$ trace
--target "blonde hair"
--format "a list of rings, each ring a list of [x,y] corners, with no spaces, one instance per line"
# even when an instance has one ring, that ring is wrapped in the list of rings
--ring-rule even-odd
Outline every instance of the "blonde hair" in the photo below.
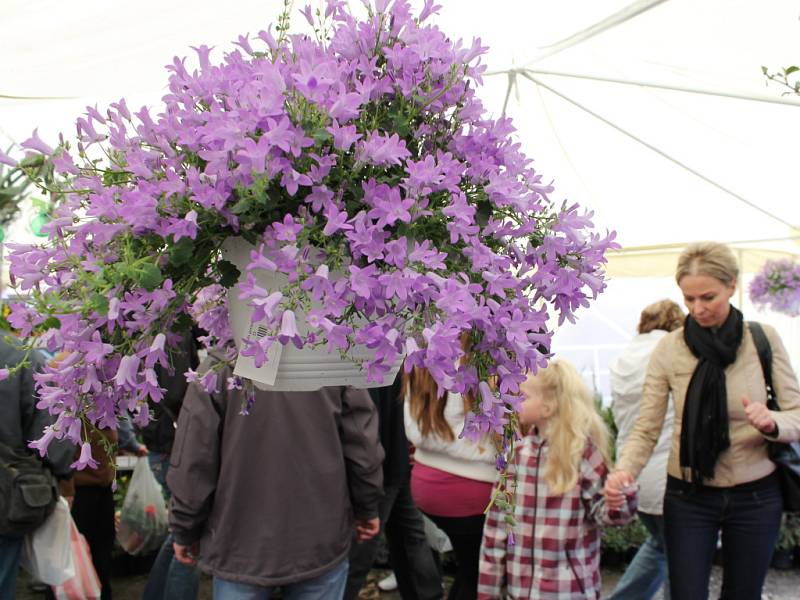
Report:
[[[678,285],[684,276],[691,275],[704,275],[712,277],[729,286],[735,283],[738,279],[739,269],[735,256],[727,245],[716,242],[707,241],[693,243],[687,246],[679,257],[675,278]]]
[[[557,495],[564,495],[578,483],[580,464],[588,442],[599,448],[606,465],[610,460],[608,431],[603,420],[596,410],[592,394],[575,368],[566,361],[556,360],[529,378],[540,390],[543,405],[550,413],[541,435],[548,440],[549,449],[543,476],[551,491]]]
[[[641,334],[648,333],[654,330],[663,330],[669,332],[674,330],[680,327],[684,324],[685,316],[679,305],[671,300],[666,299],[651,304],[644,308],[641,313],[637,331]]]

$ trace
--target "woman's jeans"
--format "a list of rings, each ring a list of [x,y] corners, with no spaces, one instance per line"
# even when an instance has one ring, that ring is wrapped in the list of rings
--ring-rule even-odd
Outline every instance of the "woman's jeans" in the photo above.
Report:
[[[638,517],[650,535],[640,548],[618,583],[613,593],[607,600],[651,600],[664,583],[664,600],[670,600],[671,596],[667,576],[667,563],[664,539],[664,520],[662,515],[650,514],[639,512]]]
[[[721,600],[760,600],[761,592],[778,535],[783,505],[777,474],[773,473],[765,478],[728,488],[716,488],[688,483],[668,476],[664,505],[665,533],[672,598],[702,600],[707,599],[710,572],[719,534],[721,530],[723,570]]]
[[[342,600],[344,593],[348,570],[348,560],[344,559],[329,571],[311,579],[281,586],[282,598],[286,600]],[[214,577],[213,582],[213,594],[214,600],[268,600],[275,588],[259,586],[240,582],[236,582]]]

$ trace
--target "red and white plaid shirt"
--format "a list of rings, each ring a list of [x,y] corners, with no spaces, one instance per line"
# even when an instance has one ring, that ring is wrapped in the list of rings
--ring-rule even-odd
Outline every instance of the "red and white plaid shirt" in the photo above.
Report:
[[[601,598],[600,563],[600,525],[623,525],[633,518],[636,508],[636,494],[627,497],[628,503],[619,510],[607,510],[602,492],[608,470],[599,451],[591,442],[587,444],[580,464],[578,481],[573,489],[561,496],[553,495],[542,475],[548,452],[548,444],[533,432],[522,440],[510,469],[515,470],[518,476],[515,516],[517,524],[513,531],[514,544],[510,544],[502,513],[493,505],[486,519],[480,558],[478,596],[481,600],[499,598],[552,600]]]

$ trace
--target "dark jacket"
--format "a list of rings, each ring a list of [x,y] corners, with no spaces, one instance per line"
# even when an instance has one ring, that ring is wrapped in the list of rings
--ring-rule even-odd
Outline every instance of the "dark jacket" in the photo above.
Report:
[[[170,523],[176,542],[187,545],[200,541],[200,564],[203,570],[221,578],[263,586],[275,586],[307,580],[326,572],[348,555],[355,518],[376,518],[382,491],[382,451],[378,439],[376,411],[367,391],[341,387],[324,388],[315,392],[269,392],[256,390],[256,399],[247,416],[240,413],[246,394],[238,389],[211,397],[195,382],[189,386],[180,417],[166,482],[172,491]],[[223,369],[220,381],[225,382],[231,371]]]
[[[389,386],[370,388],[369,393],[378,411],[379,425],[379,438],[385,453],[385,458],[383,464],[383,484],[385,489],[395,486],[399,486],[409,479],[410,471],[409,447],[405,432],[404,422],[403,399],[401,395],[401,373],[398,373],[393,384]]]
[[[197,369],[198,365],[197,346],[193,336],[187,333],[184,340],[180,344],[178,351],[173,353],[171,359],[174,372],[171,374],[159,365],[155,365],[159,384],[165,390],[164,397],[157,403],[150,401],[150,410],[153,418],[141,431],[143,442],[150,452],[162,454],[170,454],[175,436],[175,430],[182,404],[188,385],[185,376],[185,372],[190,369]]]
[[[35,394],[35,385],[32,374],[43,366],[44,360],[39,353],[35,352],[30,357],[31,367],[23,368],[15,374],[0,382],[0,441],[12,448],[28,450],[28,442],[41,438],[45,427],[54,423],[55,419],[48,411],[36,408],[37,398]],[[68,442],[54,440],[49,446],[45,462],[57,477],[61,479],[70,477],[74,445]],[[23,360],[24,354],[19,348],[10,344],[0,337],[0,368],[12,368]]]

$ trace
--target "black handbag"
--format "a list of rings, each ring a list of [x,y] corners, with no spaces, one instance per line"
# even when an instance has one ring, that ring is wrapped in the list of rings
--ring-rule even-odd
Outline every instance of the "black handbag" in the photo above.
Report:
[[[784,512],[800,512],[800,442],[787,443],[768,441],[768,456],[777,465],[784,505]],[[760,324],[756,322],[747,322],[757,349],[767,389],[767,407],[773,411],[780,411],[772,383],[772,350],[769,342]]]

